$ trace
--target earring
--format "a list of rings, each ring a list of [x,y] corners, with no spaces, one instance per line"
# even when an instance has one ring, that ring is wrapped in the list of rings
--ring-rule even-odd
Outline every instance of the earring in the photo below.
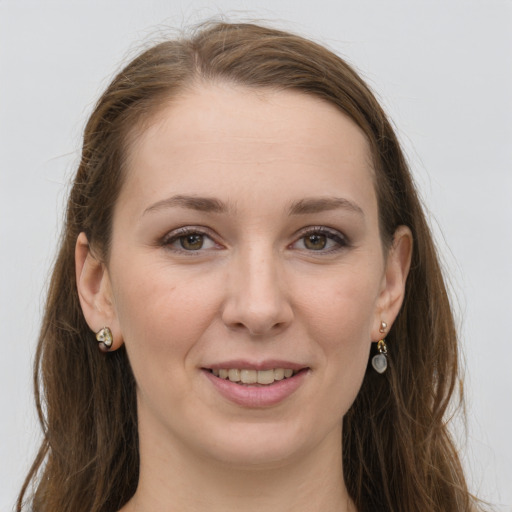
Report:
[[[113,342],[113,336],[111,331],[109,327],[104,327],[96,333],[96,338],[99,343],[99,349],[104,352],[106,352],[110,350],[112,346]]]
[[[379,332],[383,334],[384,333],[386,332],[387,328],[387,323],[383,321],[381,321],[381,323],[380,327]]]
[[[377,349],[379,353],[372,357],[372,365],[375,370],[376,371],[381,374],[387,370],[388,363],[387,362],[387,346],[384,339],[380,339],[377,344]]]

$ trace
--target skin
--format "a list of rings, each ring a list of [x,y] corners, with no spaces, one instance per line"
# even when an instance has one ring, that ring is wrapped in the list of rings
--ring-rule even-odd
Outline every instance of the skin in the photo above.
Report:
[[[248,89],[224,84],[202,85],[165,105],[131,146],[128,172],[114,213],[112,246],[107,264],[95,258],[83,233],[76,242],[77,280],[84,316],[94,332],[107,324],[113,330],[115,349],[125,343],[137,384],[141,463],[139,488],[123,511],[167,510],[180,511],[254,510],[335,511],[354,510],[343,483],[341,445],[342,419],[357,395],[366,370],[371,342],[380,339],[381,320],[391,327],[402,302],[411,253],[411,234],[405,226],[398,229],[391,247],[384,249],[379,231],[377,203],[367,141],[358,126],[330,104],[299,93]],[[224,398],[210,382],[203,369],[235,358],[257,363],[271,359],[290,361],[308,369],[300,385],[289,397],[269,407],[244,407]],[[189,198],[213,199],[216,211],[208,201],[198,202]],[[178,229],[188,227],[189,240]]]

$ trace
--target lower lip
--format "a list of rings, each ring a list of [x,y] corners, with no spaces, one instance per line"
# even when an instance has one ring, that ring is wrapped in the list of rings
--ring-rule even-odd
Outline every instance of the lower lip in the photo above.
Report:
[[[216,376],[208,370],[202,370],[205,375],[221,395],[230,401],[238,405],[250,408],[261,408],[273,406],[279,404],[295,392],[301,385],[304,381],[306,374],[310,372],[306,369],[304,369],[293,376],[273,383],[269,385],[254,386],[237,384],[226,379],[222,379]]]

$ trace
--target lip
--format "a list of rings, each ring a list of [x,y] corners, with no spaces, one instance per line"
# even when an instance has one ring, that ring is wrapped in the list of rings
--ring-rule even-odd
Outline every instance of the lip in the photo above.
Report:
[[[220,369],[228,369],[233,368],[244,369],[265,370],[279,368],[291,369],[297,371],[307,368],[307,365],[297,363],[283,360],[273,359],[269,359],[257,362],[255,361],[250,361],[242,359],[238,359],[234,360],[230,360],[212,364],[205,365],[203,368],[208,370],[213,369],[217,370]]]
[[[309,368],[299,364],[281,361],[266,361],[258,363],[237,360],[212,365],[201,369],[202,373],[208,380],[217,392],[229,401],[237,405],[248,408],[264,408],[278,405],[292,395],[303,383],[310,370]],[[260,386],[254,385],[242,385],[215,376],[210,369],[233,368],[263,370],[274,368],[288,368],[298,372],[294,376],[273,383],[269,385]]]

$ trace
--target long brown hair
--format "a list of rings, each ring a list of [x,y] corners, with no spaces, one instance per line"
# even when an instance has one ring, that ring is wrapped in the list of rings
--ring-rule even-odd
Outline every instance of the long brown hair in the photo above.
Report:
[[[35,512],[111,512],[123,506],[136,491],[139,463],[135,383],[124,348],[106,355],[100,352],[81,312],[75,282],[74,252],[77,236],[83,230],[97,256],[108,260],[112,214],[123,180],[126,150],[137,131],[169,99],[202,81],[226,81],[248,87],[301,91],[335,105],[363,130],[371,146],[383,244],[389,244],[398,225],[408,225],[414,237],[414,250],[403,307],[387,339],[391,366],[383,376],[369,370],[354,404],[344,418],[342,445],[345,478],[349,493],[360,511],[470,511],[471,500],[456,449],[446,426],[447,409],[455,390],[459,389],[457,339],[451,309],[433,240],[399,143],[387,117],[368,87],[349,65],[324,47],[289,33],[250,24],[213,23],[202,27],[193,36],[160,43],[141,54],[117,75],[98,102],[85,128],[82,157],[69,199],[65,227],[48,294],[47,304],[37,350],[34,379],[38,412],[44,434],[42,445],[21,491],[17,511],[21,511],[31,481],[35,486],[29,503]]]

